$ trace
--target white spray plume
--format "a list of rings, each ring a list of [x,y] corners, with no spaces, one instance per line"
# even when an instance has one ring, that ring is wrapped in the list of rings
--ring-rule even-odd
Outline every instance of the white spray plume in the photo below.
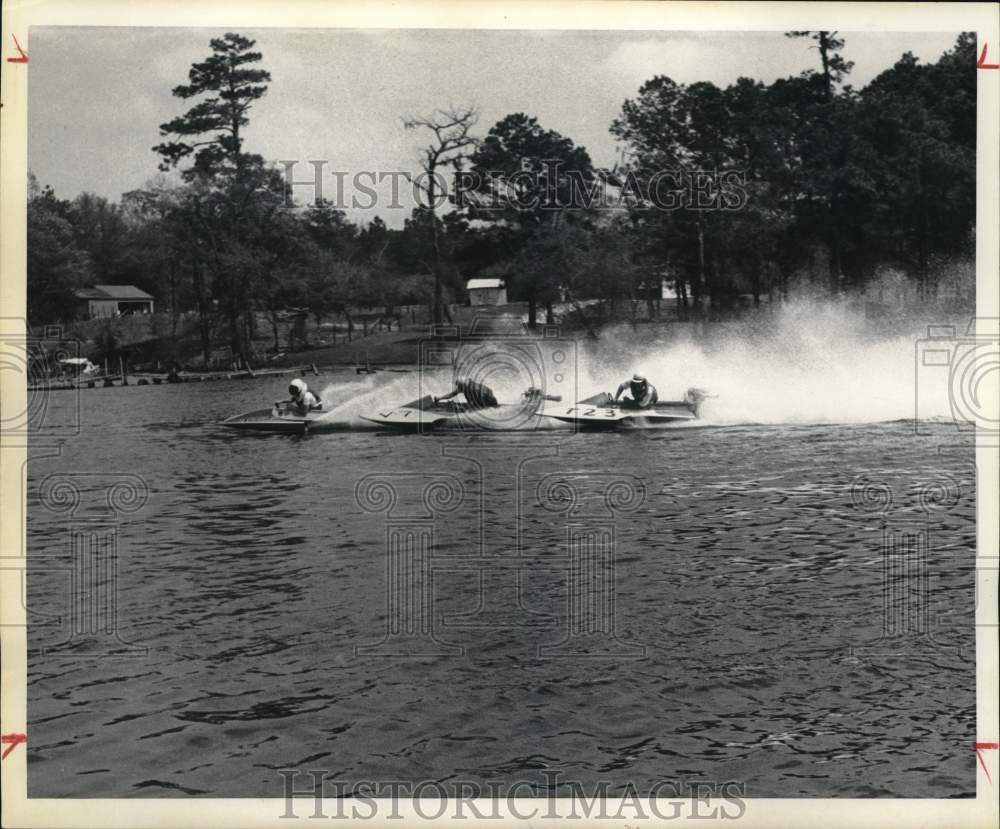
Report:
[[[702,388],[711,395],[702,405],[701,422],[709,426],[747,423],[786,424],[882,422],[913,418],[918,410],[915,398],[918,373],[916,344],[927,332],[927,324],[909,326],[906,333],[884,331],[865,319],[863,313],[843,302],[800,300],[782,305],[773,313],[746,321],[631,326],[626,324],[605,328],[596,342],[578,342],[568,349],[577,355],[575,394],[572,383],[560,385],[564,402],[614,390],[638,371],[657,387],[660,400],[681,400],[689,387]],[[452,389],[453,373],[449,367],[420,372],[416,367],[409,374],[381,372],[344,383],[329,383],[321,393],[329,411],[325,418],[353,426],[370,426],[358,414],[401,406],[427,394],[441,395]],[[490,386],[501,403],[516,402],[528,386],[540,382],[535,371],[512,371],[500,359],[494,372],[488,366],[479,378]],[[940,388],[920,401],[919,416],[951,418],[947,384],[938,377]],[[557,390],[549,377],[547,391]],[[568,363],[558,368],[569,376]],[[506,347],[498,340],[498,353]],[[960,333],[967,320],[958,323]]]
[[[688,387],[701,387],[713,395],[702,405],[703,422],[719,424],[756,423],[822,423],[881,422],[915,417],[916,344],[922,329],[914,326],[911,334],[881,333],[856,310],[842,303],[799,301],[781,307],[767,322],[708,323],[699,335],[692,325],[667,326],[662,336],[651,341],[647,326],[621,326],[603,330],[600,340],[583,355],[580,375],[581,397],[604,391],[614,392],[620,382],[638,371],[657,387],[660,400],[680,399]],[[924,399],[921,417],[950,417],[947,389],[943,387],[929,408]]]

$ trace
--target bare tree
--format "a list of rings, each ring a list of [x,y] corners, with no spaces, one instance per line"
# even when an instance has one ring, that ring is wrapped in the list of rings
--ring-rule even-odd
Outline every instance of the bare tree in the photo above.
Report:
[[[450,107],[446,110],[437,110],[426,116],[408,116],[403,119],[403,124],[406,129],[426,128],[433,133],[433,140],[421,153],[420,164],[423,175],[416,184],[426,196],[432,233],[434,290],[432,308],[432,319],[435,325],[442,323],[444,318],[443,285],[443,266],[439,225],[437,215],[437,201],[439,197],[439,170],[450,166],[460,170],[463,159],[471,155],[479,140],[469,133],[478,121],[478,111],[473,107],[461,108]]]

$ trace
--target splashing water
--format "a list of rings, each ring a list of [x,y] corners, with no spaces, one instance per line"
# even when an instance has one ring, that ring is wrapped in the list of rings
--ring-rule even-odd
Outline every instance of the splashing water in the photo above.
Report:
[[[926,334],[926,326],[907,335],[878,333],[859,313],[836,303],[797,302],[772,315],[765,327],[761,323],[713,324],[698,336],[691,325],[675,327],[673,337],[652,342],[626,325],[603,332],[600,342],[584,356],[580,384],[583,395],[615,390],[618,384],[636,371],[645,375],[658,389],[660,400],[680,399],[689,386],[704,388],[713,396],[704,402],[701,412],[703,422],[719,424],[756,423],[841,423],[878,422],[925,417],[952,417],[946,377],[934,377],[940,387],[916,404],[916,342]]]
[[[361,419],[359,415],[376,410],[398,407],[431,393],[441,395],[450,389],[450,374],[440,372],[441,376],[437,377],[438,372],[421,374],[415,370],[411,373],[399,375],[393,374],[384,375],[376,374],[366,375],[356,381],[327,384],[319,394],[328,410],[322,419],[327,422],[341,424],[355,428],[378,428],[378,425]]]
[[[575,373],[567,362],[559,369],[576,381],[553,383],[553,365],[539,365],[539,371],[510,369],[510,363],[498,358],[510,347],[497,340],[495,370],[488,365],[477,378],[491,387],[502,404],[516,402],[528,386],[542,384],[548,393],[562,393],[564,401],[581,400],[603,391],[614,393],[619,383],[639,371],[656,386],[661,401],[682,399],[688,387],[704,388],[710,395],[701,406],[702,425],[845,423],[882,422],[915,418],[952,418],[947,373],[933,377],[937,387],[917,401],[917,382],[923,380],[915,346],[928,330],[914,324],[908,333],[878,331],[857,310],[836,302],[799,301],[787,304],[765,318],[735,323],[708,323],[698,332],[696,323],[676,323],[661,327],[618,325],[604,329],[598,342],[572,344],[566,349],[576,355]],[[331,409],[323,419],[353,427],[376,428],[358,416],[377,409],[396,408],[428,394],[442,395],[451,389],[453,371],[450,367],[399,374],[370,375],[356,381],[328,384],[321,395]]]

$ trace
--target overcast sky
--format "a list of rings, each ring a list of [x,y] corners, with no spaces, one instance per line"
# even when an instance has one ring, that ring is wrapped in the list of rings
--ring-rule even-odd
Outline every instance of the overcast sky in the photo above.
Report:
[[[474,104],[480,109],[480,135],[506,114],[523,111],[586,148],[598,166],[611,166],[616,158],[615,143],[607,128],[644,81],[660,73],[684,84],[706,79],[724,87],[744,75],[766,82],[818,68],[819,56],[808,40],[790,40],[781,33],[664,33],[642,32],[238,29],[255,41],[273,81],[250,113],[245,148],[270,160],[301,159],[296,178],[312,175],[306,159],[326,159],[326,171],[413,170],[424,136],[402,129],[401,117],[445,106]],[[208,40],[225,32],[211,29],[34,27],[30,30],[29,119],[29,168],[64,199],[88,191],[114,199],[156,176],[158,156],[150,149],[162,140],[157,127],[191,105],[170,95],[173,87],[186,82],[189,65],[209,55]],[[844,56],[855,63],[849,81],[859,89],[910,50],[923,62],[932,62],[953,45],[958,33],[845,33]],[[400,227],[411,206],[391,211],[384,204],[372,211],[348,211],[352,219],[366,221],[378,213],[392,226]],[[310,187],[296,193],[305,200],[311,199]]]

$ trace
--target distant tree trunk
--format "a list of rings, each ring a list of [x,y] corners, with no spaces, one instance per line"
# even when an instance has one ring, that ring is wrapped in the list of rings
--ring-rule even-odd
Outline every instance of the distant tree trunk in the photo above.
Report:
[[[233,355],[239,358],[243,357],[244,351],[242,336],[242,327],[239,310],[235,306],[230,306],[228,310],[228,317],[230,333],[230,345]]]
[[[246,302],[244,313],[247,324],[248,341],[249,339],[251,341],[256,338],[257,330],[257,321],[253,302],[248,299],[247,304]]]
[[[446,315],[450,318],[450,314],[443,306],[443,259],[437,223],[436,183],[437,168],[459,163],[469,155],[476,142],[469,132],[475,126],[478,117],[474,108],[459,110],[452,108],[445,112],[440,111],[425,117],[406,117],[403,122],[405,129],[426,128],[434,132],[434,142],[424,150],[422,168],[427,177],[427,184],[421,188],[428,194],[428,209],[432,226],[434,293],[431,311],[433,324],[440,325]]]
[[[546,324],[550,325],[555,323],[555,319],[554,314],[553,305],[551,300],[546,300],[545,304],[546,316]]]
[[[928,248],[927,239],[928,233],[926,207],[926,202],[923,183],[923,159],[921,150],[921,158],[917,168],[918,183],[918,192],[917,196],[918,202],[917,239],[918,292],[921,301],[927,299],[929,294],[928,277]]]
[[[432,320],[435,325],[443,324],[444,316],[443,307],[444,303],[443,297],[442,260],[438,227],[437,222],[435,202],[436,192],[435,185],[436,165],[431,165],[428,188],[430,211],[430,219],[432,227],[432,239],[434,259],[433,267],[434,285],[434,293],[432,313]]]
[[[192,279],[195,288],[198,310],[199,329],[204,363],[206,367],[211,363],[211,339],[208,303],[202,270],[199,258],[195,255],[192,259]]]
[[[778,297],[779,301],[783,302],[787,301],[788,295],[788,285],[791,267],[784,258],[779,258],[778,265],[778,275],[777,279]]]
[[[697,217],[698,251],[698,259],[697,276],[696,280],[692,286],[692,297],[694,309],[697,313],[701,313],[703,296],[705,285],[705,259],[704,226],[700,212]]]
[[[831,293],[836,294],[841,291],[841,251],[840,236],[837,217],[839,199],[835,186],[831,196],[831,205],[829,254],[829,277]]]
[[[171,338],[175,338],[178,321],[178,316],[176,294],[177,288],[176,267],[172,256],[168,261],[168,266],[169,303],[170,305],[169,314]]]
[[[533,331],[537,328],[537,302],[534,295],[530,295],[528,299],[528,328]]]
[[[838,150],[836,159],[829,169],[830,183],[830,247],[829,270],[830,286],[832,294],[838,294],[841,289],[841,244],[839,223],[840,213],[840,189],[836,171],[844,159],[840,158],[841,154]],[[834,84],[830,64],[830,34],[826,31],[820,31],[818,40],[824,76],[824,91],[826,106],[823,111],[823,117],[830,135],[834,135],[834,126],[830,110],[834,94]],[[837,135],[837,141],[842,139]]]
[[[254,339],[252,329],[252,316],[245,311],[242,317],[243,322],[242,331],[242,336],[244,347],[244,352],[243,356],[245,360],[252,351]]]
[[[833,91],[833,81],[830,70],[829,55],[830,46],[829,41],[829,36],[827,31],[820,31],[818,41],[824,78],[824,92],[827,103],[832,99]]]
[[[715,280],[710,277],[707,282],[705,293],[708,301],[708,307],[707,312],[710,318],[718,318],[723,310],[720,292]]]
[[[272,305],[269,310],[268,317],[271,326],[273,338],[273,351],[277,353],[280,349],[279,324],[278,312],[277,308]]]

